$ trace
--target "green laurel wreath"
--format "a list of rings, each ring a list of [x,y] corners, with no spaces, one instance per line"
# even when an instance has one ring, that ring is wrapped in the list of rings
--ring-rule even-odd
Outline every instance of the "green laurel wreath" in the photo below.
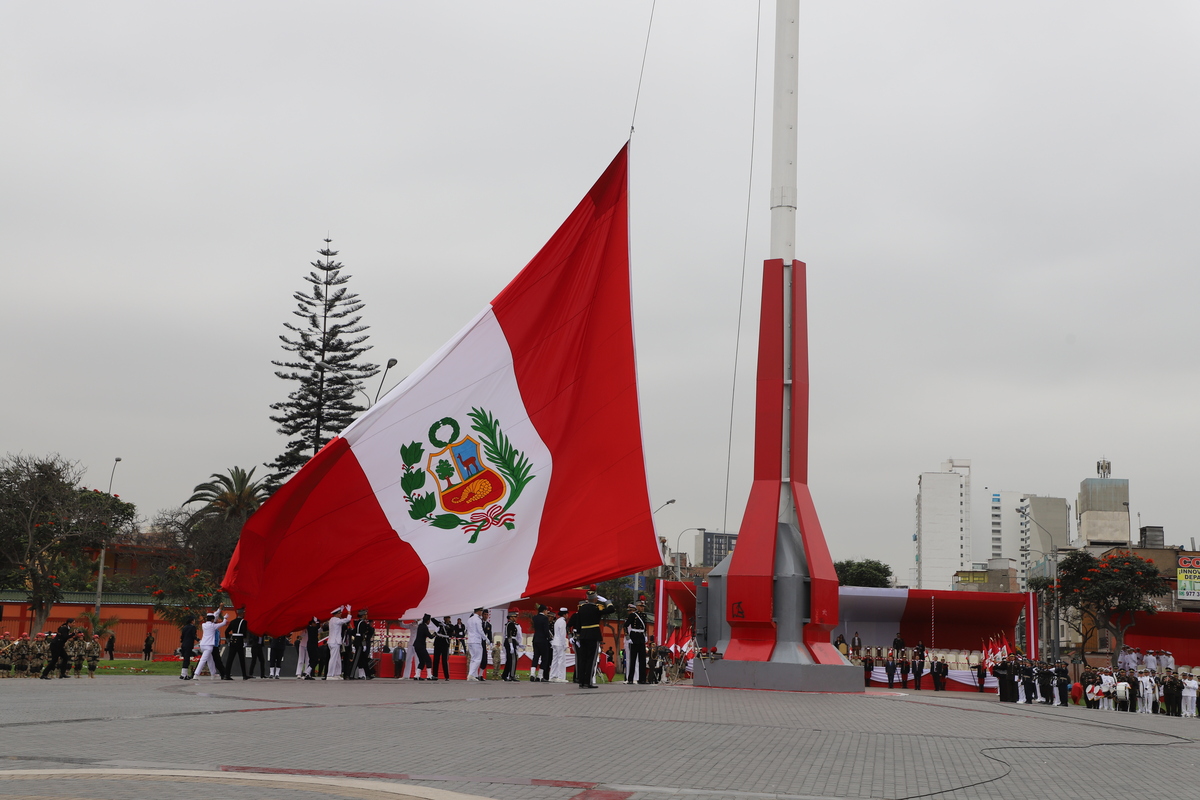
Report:
[[[467,415],[473,422],[472,429],[479,433],[483,444],[485,454],[490,461],[509,483],[510,491],[508,500],[504,506],[505,511],[512,506],[525,487],[535,476],[529,474],[531,463],[524,453],[516,449],[501,430],[499,421],[495,419],[491,413],[478,408],[473,408]]]
[[[509,496],[503,510],[508,510],[535,476],[530,474],[531,463],[525,454],[515,448],[501,429],[499,421],[490,413],[478,408],[473,408],[468,414],[473,423],[471,428],[479,435],[487,458],[509,484]],[[414,441],[400,448],[403,469],[400,483],[412,519],[425,522],[437,528],[450,530],[469,524],[470,520],[451,513],[433,514],[438,506],[435,491],[424,491],[427,475],[421,464],[424,454],[424,447],[420,442]],[[431,431],[431,439],[441,425],[452,425],[457,436],[457,423],[447,417],[435,424]],[[510,530],[516,526],[510,522],[504,525]]]

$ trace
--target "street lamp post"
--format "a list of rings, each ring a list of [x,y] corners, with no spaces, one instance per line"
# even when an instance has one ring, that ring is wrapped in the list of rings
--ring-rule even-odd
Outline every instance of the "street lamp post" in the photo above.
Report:
[[[1047,554],[1043,551],[1027,547],[1023,548],[1023,553],[1039,553],[1045,558],[1052,558],[1054,567],[1053,579],[1053,641],[1052,654],[1056,662],[1060,654],[1060,624],[1058,604],[1059,595],[1058,582],[1058,550],[1053,538],[1053,534],[1029,514],[1028,510],[1018,506],[1017,512],[1028,521],[1032,522],[1044,531],[1050,539],[1052,547],[1051,553]]]
[[[368,403],[368,409],[373,406],[377,402],[383,386],[386,380],[388,371],[398,363],[398,359],[390,358],[386,363],[377,392],[373,399],[361,385],[357,386],[357,390],[364,395]],[[323,362],[319,366],[324,366]]]
[[[638,595],[641,588],[641,573],[635,573],[631,577],[634,600],[636,601]],[[676,503],[676,499],[673,498],[666,501],[652,511],[652,516],[656,514],[664,508],[669,505]]]
[[[373,402],[377,402],[381,391],[387,376],[388,371],[393,367],[397,365],[398,360],[394,358],[390,358],[386,363],[385,369],[378,389]]]
[[[680,543],[682,535],[689,531],[695,530],[701,532],[702,534],[706,531],[706,527],[693,527],[691,528],[686,528],[677,535],[677,544],[675,554],[677,580],[682,580],[682,555],[680,552]]]
[[[94,607],[94,613],[99,616],[101,609],[104,572],[106,555],[106,543],[102,543],[102,547],[99,556],[96,596]],[[122,461],[122,457],[115,457],[109,480],[108,493],[111,498],[113,481],[117,464]]]

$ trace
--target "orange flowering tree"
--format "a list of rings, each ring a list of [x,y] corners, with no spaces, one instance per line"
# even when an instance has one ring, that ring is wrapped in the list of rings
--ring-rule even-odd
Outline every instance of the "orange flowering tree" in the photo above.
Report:
[[[1072,552],[1060,560],[1058,588],[1060,605],[1073,610],[1084,625],[1090,623],[1093,628],[1110,632],[1116,643],[1112,650],[1113,667],[1124,642],[1125,633],[1133,625],[1135,612],[1155,613],[1154,599],[1168,593],[1171,585],[1152,562],[1128,551],[1113,551],[1099,558],[1082,550]]]
[[[219,580],[206,570],[175,564],[168,566],[155,576],[146,586],[153,599],[155,609],[161,616],[182,627],[189,615],[201,620],[223,602]]]

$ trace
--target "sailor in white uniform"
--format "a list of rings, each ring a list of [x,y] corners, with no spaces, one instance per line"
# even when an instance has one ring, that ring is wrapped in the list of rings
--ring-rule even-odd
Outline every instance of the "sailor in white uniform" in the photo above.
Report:
[[[342,680],[342,662],[341,651],[345,638],[344,629],[350,621],[349,616],[349,606],[343,606],[339,612],[335,612],[328,623],[329,635],[327,641],[330,653],[330,659],[327,677],[332,680]]]
[[[307,649],[308,631],[306,626],[298,640],[298,653],[296,673],[296,679],[302,679],[308,664],[308,654]]]
[[[553,635],[551,643],[552,651],[550,682],[556,682],[563,683],[567,682],[566,673],[566,654],[568,642],[567,635],[567,619],[568,609],[560,608],[553,627]]]
[[[485,680],[479,672],[483,660],[484,634],[481,617],[482,607],[475,609],[466,622],[466,634],[469,663],[467,674],[467,679]]]
[[[1182,676],[1184,687],[1182,693],[1182,716],[1195,718],[1197,714],[1196,710],[1197,706],[1197,691],[1200,690],[1200,681],[1197,681],[1195,675],[1185,672]]]
[[[1145,668],[1139,670],[1138,677],[1139,699],[1137,712],[1144,714],[1150,714],[1152,710],[1152,705],[1156,695],[1156,691],[1154,680]]]
[[[417,619],[411,620],[401,620],[399,627],[404,630],[408,631],[408,639],[403,658],[403,667],[401,673],[398,677],[402,679],[418,678],[419,666],[416,654],[415,645],[417,641],[417,630],[420,624]]]
[[[213,653],[219,642],[220,632],[229,622],[229,617],[225,616],[219,624],[215,620],[221,610],[219,606],[214,613],[206,615],[206,621],[201,625],[202,632],[200,641],[201,657],[190,678],[197,679],[200,675],[203,668],[207,664],[211,680],[216,680],[223,676],[214,658]]]

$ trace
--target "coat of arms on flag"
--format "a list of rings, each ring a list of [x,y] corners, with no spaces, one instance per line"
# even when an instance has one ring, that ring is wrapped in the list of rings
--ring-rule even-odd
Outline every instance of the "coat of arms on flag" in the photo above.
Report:
[[[423,443],[416,441],[400,447],[403,470],[401,485],[411,518],[444,529],[462,528],[472,536],[467,543],[475,543],[480,532],[492,527],[515,528],[516,515],[507,512],[526,486],[535,476],[530,474],[531,463],[525,454],[513,446],[491,413],[479,408],[472,408],[468,415],[477,436],[463,435],[459,422],[452,417],[445,417],[432,424],[428,433],[429,444],[436,449],[425,456]],[[430,478],[437,492],[426,489]]]

